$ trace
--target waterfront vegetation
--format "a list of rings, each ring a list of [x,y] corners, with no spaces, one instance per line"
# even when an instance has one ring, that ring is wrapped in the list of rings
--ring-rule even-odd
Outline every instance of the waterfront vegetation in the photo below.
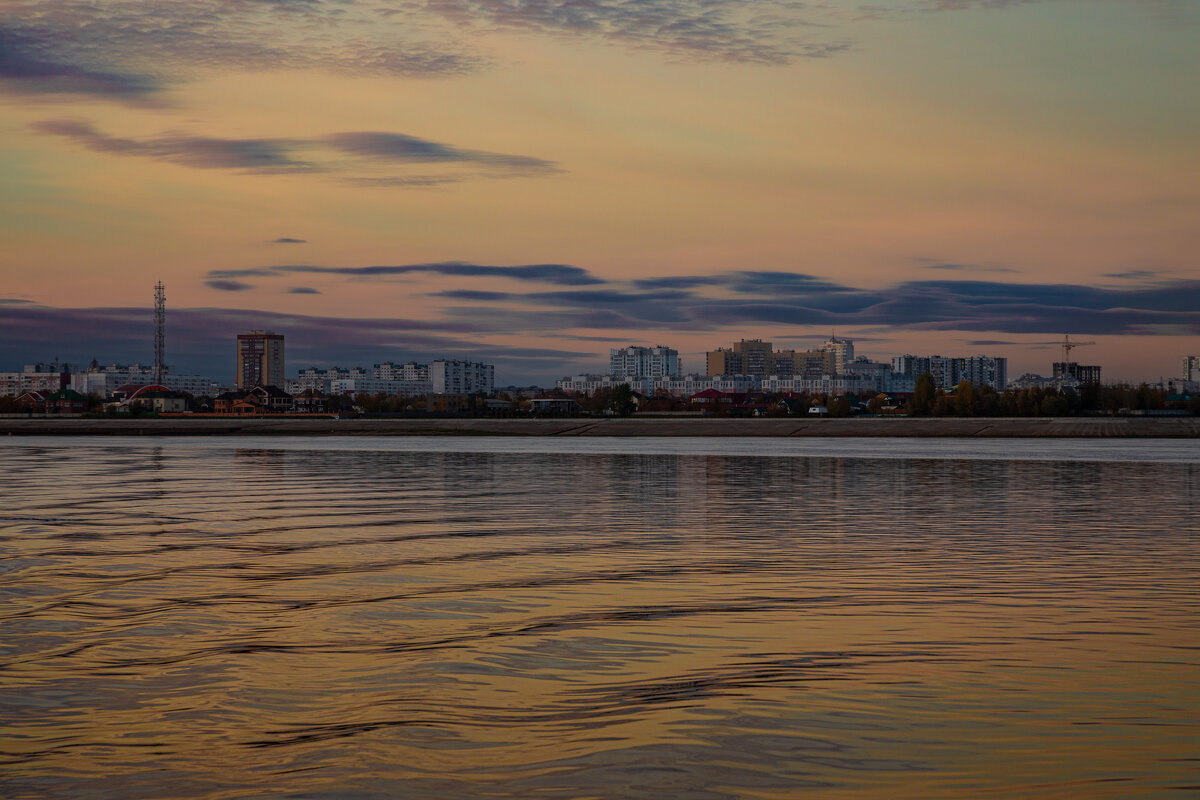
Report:
[[[1200,416],[1200,395],[1172,394],[1150,384],[1083,384],[1075,388],[1040,387],[1002,390],[965,381],[950,389],[939,389],[928,374],[918,377],[914,393],[829,395],[800,393],[776,394],[767,392],[723,393],[707,397],[680,398],[661,392],[646,397],[634,392],[627,383],[600,389],[590,395],[549,390],[543,396],[573,402],[568,411],[559,406],[552,413],[535,408],[527,394],[498,392],[491,399],[480,395],[409,397],[383,394],[333,395],[324,400],[327,413],[356,413],[368,416],[451,416],[460,417],[581,416],[628,416],[640,413],[694,415],[709,417],[786,417],[819,415],[840,418],[860,416],[957,417],[1054,417],[1164,414]],[[151,410],[135,404],[117,414],[99,396],[88,396],[86,416],[153,416]],[[186,395],[189,414],[212,412],[212,398]],[[0,414],[26,413],[29,409],[12,397],[0,397]]]

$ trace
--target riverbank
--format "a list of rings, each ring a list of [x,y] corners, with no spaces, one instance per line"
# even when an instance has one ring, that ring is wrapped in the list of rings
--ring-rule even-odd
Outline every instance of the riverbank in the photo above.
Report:
[[[1200,438],[1200,418],[902,418],[799,419],[789,418],[738,419],[688,418],[515,419],[363,419],[240,417],[191,419],[178,417],[125,419],[70,418],[66,419],[42,418],[0,419],[0,435],[179,436],[244,435],[295,435],[408,436],[435,435],[540,436],[651,436],[872,437],[876,436],[907,437],[1089,438],[1110,437],[1145,438]]]

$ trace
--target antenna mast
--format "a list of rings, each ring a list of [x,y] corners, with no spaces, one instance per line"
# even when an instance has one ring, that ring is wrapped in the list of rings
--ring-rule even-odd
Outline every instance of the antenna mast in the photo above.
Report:
[[[155,327],[154,350],[154,382],[158,385],[162,385],[165,368],[164,362],[165,340],[165,289],[163,284],[160,280],[155,286]]]

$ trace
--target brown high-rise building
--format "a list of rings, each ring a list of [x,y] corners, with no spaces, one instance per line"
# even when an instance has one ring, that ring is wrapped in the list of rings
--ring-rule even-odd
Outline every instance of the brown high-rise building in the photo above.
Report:
[[[751,340],[744,339],[733,344],[730,349],[720,348],[706,353],[706,367],[708,375],[746,375],[765,376],[772,375],[785,376],[818,377],[824,374],[838,374],[841,370],[841,364],[836,362],[835,354],[819,351],[773,350],[772,342],[755,339]]]
[[[260,385],[282,387],[284,383],[284,336],[266,331],[251,331],[237,336],[237,385],[239,389],[250,389]]]

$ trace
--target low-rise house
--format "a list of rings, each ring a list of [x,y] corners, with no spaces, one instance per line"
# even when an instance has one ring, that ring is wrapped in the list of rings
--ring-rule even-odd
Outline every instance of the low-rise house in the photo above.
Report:
[[[331,413],[331,397],[315,389],[310,388],[302,391],[293,398],[293,410],[298,413]]]
[[[17,403],[31,413],[46,413],[46,403],[49,392],[45,391],[32,390],[24,393],[17,397]]]
[[[213,398],[213,412],[223,414],[234,413],[234,405],[243,400],[244,394],[241,392],[231,391],[221,393]]]
[[[49,394],[46,399],[46,412],[62,414],[81,414],[87,410],[87,397],[71,389],[63,389]]]
[[[181,413],[187,410],[187,395],[181,392],[154,389],[141,392],[129,401],[129,404],[137,404],[157,413]]]
[[[251,395],[255,396],[260,409],[267,413],[285,413],[292,410],[293,404],[293,396],[274,385],[259,385],[247,392],[247,398]]]

